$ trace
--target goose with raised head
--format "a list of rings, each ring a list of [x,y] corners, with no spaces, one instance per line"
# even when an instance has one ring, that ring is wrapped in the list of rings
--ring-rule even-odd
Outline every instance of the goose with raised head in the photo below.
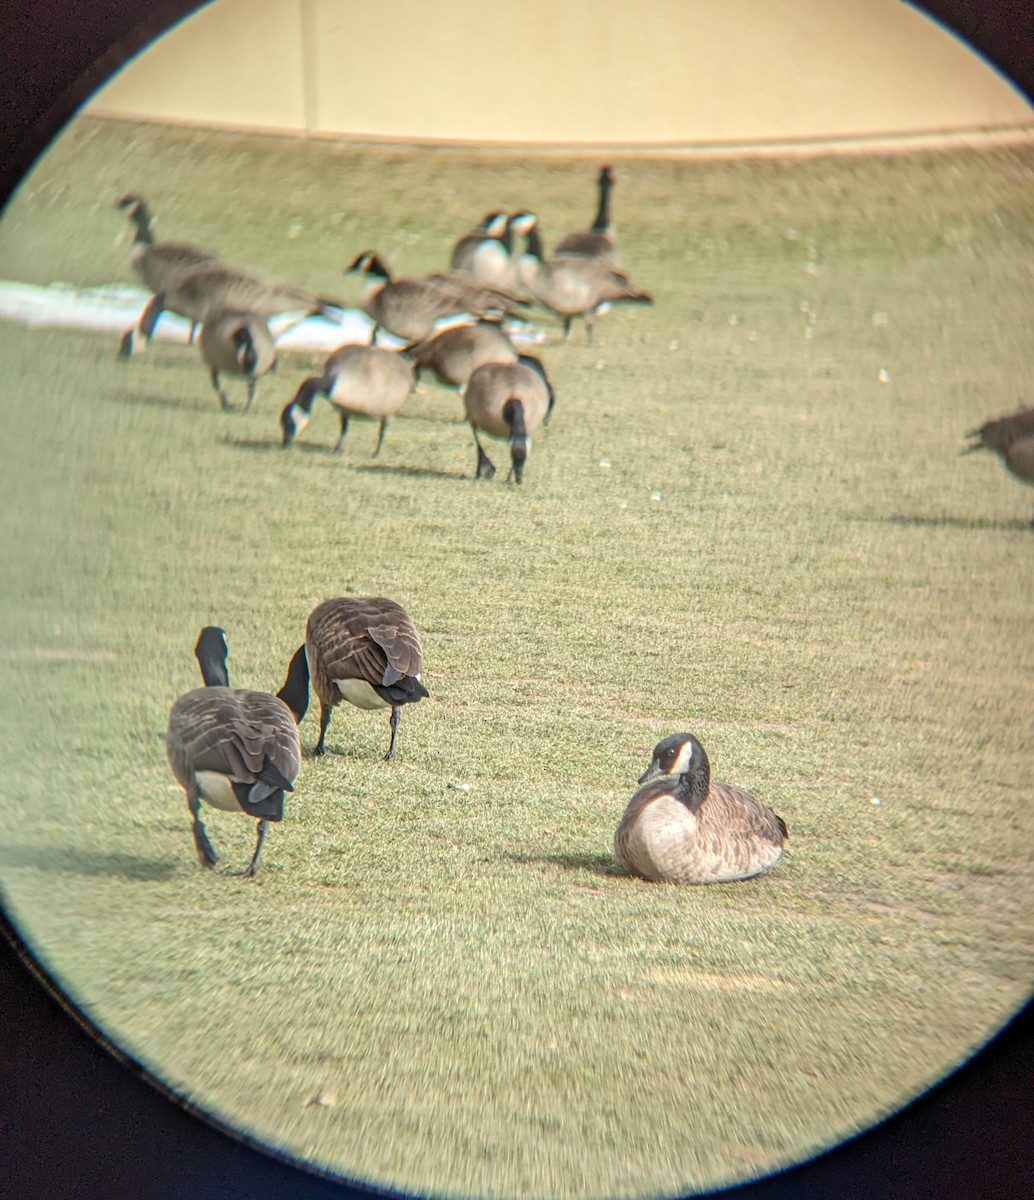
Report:
[[[627,275],[590,258],[572,256],[543,259],[541,237],[536,224],[526,232],[526,250],[518,266],[518,273],[521,284],[536,302],[558,315],[562,320],[565,341],[569,337],[572,321],[578,317],[584,318],[588,344],[592,344],[595,312],[603,304],[623,301],[653,304],[652,297],[631,281]]]
[[[527,363],[488,363],[477,368],[471,375],[462,392],[467,417],[472,429],[478,453],[476,478],[488,480],[495,475],[495,467],[486,453],[479,437],[479,432],[505,440],[509,443],[512,467],[507,479],[520,485],[530,449],[530,435],[546,421],[550,410],[550,388],[544,372]]]
[[[117,201],[117,208],[125,210],[135,229],[132,251],[132,265],[140,279],[152,294],[159,294],[174,286],[182,275],[201,266],[219,262],[219,256],[203,247],[190,243],[175,241],[156,241],[153,228],[154,222],[146,201],[137,194],[126,194]],[[133,347],[132,332],[123,335],[120,357],[127,358]],[[193,341],[198,322],[192,320],[189,337]]]
[[[1034,484],[1034,408],[1025,408],[1011,414],[985,422],[982,426],[969,432],[965,435],[976,440],[961,452],[965,454],[984,449],[997,453],[1006,469],[1016,478],[1027,484]],[[1034,518],[1030,524],[1034,529]]]
[[[743,788],[711,780],[709,758],[699,741],[690,733],[678,733],[656,744],[650,764],[638,782],[642,785],[630,800],[614,837],[615,856],[633,874],[652,881],[699,884],[749,879],[772,866],[780,857],[789,834],[784,821],[767,806]]]
[[[419,341],[432,336],[438,319],[464,314],[479,317],[494,313],[518,312],[522,304],[515,296],[501,289],[459,276],[441,274],[410,278],[394,278],[381,258],[372,251],[366,251],[356,257],[344,273],[362,273],[366,278],[360,297],[360,306],[374,322],[370,340],[372,345],[380,328],[409,342]]]
[[[315,748],[316,755],[327,754],[325,740],[333,709],[344,700],[364,710],[390,709],[390,744],[383,760],[391,762],[395,758],[401,707],[430,695],[421,681],[423,662],[420,638],[413,621],[401,605],[383,596],[333,598],[319,604],[308,616],[304,642],[291,659],[285,684],[278,694],[300,724],[308,708],[310,681],[321,706],[319,739]]]
[[[220,372],[244,377],[247,385],[247,400],[243,411],[248,411],[252,404],[258,379],[275,368],[277,360],[276,350],[273,338],[265,319],[257,313],[227,308],[218,308],[211,311],[203,324],[199,341],[202,358],[209,368],[212,386],[219,397],[223,410],[228,411],[232,407],[220,383]]]
[[[340,347],[327,358],[322,375],[306,378],[281,413],[282,444],[286,449],[309,423],[315,397],[322,394],[337,411],[340,421],[340,433],[331,453],[341,454],[350,419],[356,417],[378,420],[379,431],[373,458],[379,455],[390,418],[402,408],[415,383],[413,365],[403,353],[378,347],[357,344]]]
[[[219,858],[206,832],[201,815],[201,802],[221,811],[244,813],[258,821],[255,849],[244,876],[254,876],[269,822],[279,822],[283,815],[285,793],[292,791],[302,760],[297,726],[289,707],[270,693],[230,687],[226,663],[228,651],[224,630],[214,627],[203,628],[195,648],[205,686],[182,695],[171,708],[166,739],[167,754],[173,774],[185,792],[198,859],[205,868],[213,868]]]
[[[568,256],[595,260],[613,268],[620,268],[621,261],[617,246],[616,235],[610,218],[610,195],[615,181],[610,167],[605,165],[600,170],[597,181],[598,205],[594,220],[589,230],[570,233],[563,237],[554,248],[554,257]]]
[[[503,212],[493,212],[488,214],[478,226],[455,243],[450,256],[449,271],[464,274],[488,282],[496,282],[494,276],[500,264],[505,268],[510,256],[506,240],[508,236],[508,215]]]

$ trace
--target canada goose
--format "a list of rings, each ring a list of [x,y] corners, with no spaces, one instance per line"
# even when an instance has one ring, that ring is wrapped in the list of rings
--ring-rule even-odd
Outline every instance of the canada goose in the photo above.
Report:
[[[218,256],[205,248],[189,243],[170,241],[155,241],[153,230],[153,220],[145,200],[136,194],[126,194],[117,201],[117,207],[128,211],[127,215],[136,227],[132,252],[132,265],[145,286],[153,293],[160,293],[175,285],[181,275],[202,265],[218,262]],[[132,335],[128,334],[123,336],[123,346],[119,356],[126,357],[132,348]],[[192,319],[189,340],[193,342],[198,322]]]
[[[320,393],[339,411],[340,434],[332,452],[337,455],[341,452],[351,415],[380,420],[379,434],[373,458],[379,454],[390,417],[400,410],[415,383],[412,364],[399,352],[366,345],[346,345],[333,352],[326,361],[323,374],[306,379],[283,410],[280,419],[283,436],[283,446],[287,448],[308,423],[315,397]]]
[[[206,687],[186,693],[172,705],[166,739],[167,754],[174,775],[186,793],[197,853],[202,866],[212,869],[219,858],[206,833],[200,814],[201,800],[222,811],[243,813],[258,820],[256,847],[244,876],[254,876],[269,821],[282,820],[285,792],[291,792],[302,761],[297,727],[289,707],[269,693],[230,687],[226,663],[228,651],[224,630],[205,626],[194,649]]]
[[[1034,408],[1026,408],[1006,416],[988,421],[977,429],[968,432],[965,436],[978,439],[963,450],[963,454],[985,449],[996,452],[1009,472],[1024,483],[1034,483]],[[1034,518],[1030,524],[1034,529]]]
[[[522,363],[488,363],[477,368],[471,375],[462,392],[467,416],[473,432],[478,454],[476,478],[489,480],[495,475],[495,467],[485,452],[478,436],[479,430],[491,436],[506,439],[510,445],[512,468],[507,480],[520,484],[530,445],[530,436],[546,419],[550,406],[549,388],[543,372]]]
[[[430,695],[420,680],[422,661],[420,638],[410,617],[398,603],[383,597],[346,597],[327,600],[317,606],[308,617],[304,644],[296,651],[289,665],[287,680],[278,695],[291,710],[299,724],[308,708],[310,679],[321,706],[319,739],[314,751],[318,756],[326,754],[325,739],[333,708],[343,700],[367,710],[390,708],[390,743],[384,761],[394,760],[401,707]]]
[[[440,274],[418,278],[393,279],[386,265],[373,251],[365,251],[354,260],[344,273],[361,272],[367,277],[360,298],[360,305],[375,323],[371,335],[371,345],[380,327],[407,341],[419,341],[432,335],[438,319],[465,313],[475,316],[483,316],[490,312],[514,312],[521,306],[516,297],[502,290],[464,277]]]
[[[751,878],[774,864],[780,857],[788,832],[784,821],[746,790],[726,783],[711,782],[709,758],[698,740],[689,732],[665,738],[655,746],[650,765],[639,780],[642,785],[630,800],[614,837],[615,856],[632,873],[648,880],[682,883],[724,882]]]
[[[573,318],[580,316],[585,320],[588,344],[592,345],[594,312],[604,302],[626,301],[652,304],[652,297],[640,289],[624,274],[592,259],[576,257],[557,257],[543,261],[541,239],[536,225],[526,231],[526,251],[517,269],[521,283],[538,303],[559,315],[563,319],[564,339],[568,339]]]
[[[508,236],[508,217],[506,213],[492,212],[472,231],[458,240],[453,246],[449,268],[450,272],[459,272],[487,282],[497,282],[495,275],[500,263],[503,271],[510,260],[510,248],[506,240]]]
[[[200,352],[209,369],[213,388],[218,393],[223,410],[229,410],[231,406],[225,392],[220,386],[219,375],[221,371],[244,376],[247,382],[247,400],[244,411],[248,411],[252,403],[258,378],[275,368],[277,362],[275,345],[266,321],[257,313],[227,308],[212,309],[204,321],[200,338]]]
[[[467,382],[473,370],[487,362],[517,362],[518,354],[510,339],[498,322],[483,320],[476,323],[467,323],[450,327],[429,338],[413,343],[406,348],[406,352],[412,359],[418,372],[425,368],[430,369],[442,384],[459,388]]]
[[[592,225],[588,231],[574,232],[563,237],[554,248],[554,257],[570,256],[593,259],[613,268],[620,268],[621,261],[616,242],[616,238],[610,218],[610,195],[614,182],[610,167],[605,165],[601,169],[597,180],[598,194],[598,208]]]
[[[320,297],[305,289],[265,277],[257,272],[223,263],[214,263],[200,266],[183,274],[164,291],[153,296],[141,315],[135,331],[149,339],[162,312],[167,309],[202,325],[211,310],[218,308],[231,308],[256,313],[266,319],[278,314],[297,311],[310,315],[327,315],[330,309],[343,309],[343,303],[330,298]],[[123,339],[122,358],[133,352],[134,330],[129,330]]]

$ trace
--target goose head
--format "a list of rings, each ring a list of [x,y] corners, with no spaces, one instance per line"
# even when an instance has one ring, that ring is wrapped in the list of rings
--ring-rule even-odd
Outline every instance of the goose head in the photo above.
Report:
[[[705,750],[692,733],[686,732],[669,736],[656,744],[648,767],[637,781],[642,785],[660,777],[676,777],[678,782],[671,793],[693,811],[706,799],[710,785],[710,763]]]
[[[361,253],[355,259],[345,270],[344,274],[363,273],[371,277],[381,278],[386,281],[390,281],[390,273],[387,267],[374,251],[370,250]]]

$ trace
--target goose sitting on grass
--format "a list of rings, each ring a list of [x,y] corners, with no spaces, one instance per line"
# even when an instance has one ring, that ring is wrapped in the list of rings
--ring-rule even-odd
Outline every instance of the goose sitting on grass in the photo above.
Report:
[[[709,758],[699,741],[690,733],[678,733],[656,744],[650,764],[638,782],[643,785],[631,798],[614,837],[615,856],[633,874],[652,881],[700,884],[749,879],[772,866],[780,858],[788,833],[785,823],[766,805],[741,787],[711,781]]]

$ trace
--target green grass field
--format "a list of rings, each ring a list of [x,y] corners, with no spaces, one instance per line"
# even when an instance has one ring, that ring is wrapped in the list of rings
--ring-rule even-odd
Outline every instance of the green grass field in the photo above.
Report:
[[[472,482],[475,451],[456,396],[428,382],[393,424],[376,463],[373,426],[355,426],[340,460],[327,455],[337,423],[325,404],[291,453],[280,451],[277,413],[317,359],[285,354],[248,415],[220,412],[196,349],[159,342],[128,364],[116,362],[117,335],[0,325],[5,439],[0,874],[5,903],[31,945],[87,1015],[177,1091],[255,1138],[337,1173],[430,1195],[552,1198],[647,1196],[757,1177],[861,1130],[955,1067],[1012,1014],[1032,989],[1033,498],[990,456],[958,457],[965,430],[1030,399],[1030,300],[1034,269],[1033,152],[1002,149],[874,158],[732,161],[618,159],[615,207],[626,265],[657,303],[601,317],[594,348],[543,318],[558,407],[518,487]],[[33,174],[0,223],[0,277],[37,283],[130,281],[128,224],[112,202],[130,189],[151,199],[163,237],[206,242],[233,259],[354,300],[343,266],[371,246],[404,273],[444,267],[452,241],[491,208],[534,208],[548,240],[588,222],[596,159],[370,149],[84,121],[75,124]],[[430,699],[403,712],[398,762],[382,764],[388,720],[342,706],[330,727],[330,760],[306,759],[286,820],[271,830],[255,882],[201,871],[162,742],[170,703],[200,682],[191,649],[203,623],[227,628],[234,683],[276,690],[316,602],[347,592],[388,594],[407,606],[423,636]],[[610,839],[656,739],[688,727],[708,746],[716,777],[750,787],[788,821],[792,836],[781,864],[754,882],[707,888],[649,885],[617,871]],[[213,812],[207,821],[230,866],[246,865],[254,826]]]

